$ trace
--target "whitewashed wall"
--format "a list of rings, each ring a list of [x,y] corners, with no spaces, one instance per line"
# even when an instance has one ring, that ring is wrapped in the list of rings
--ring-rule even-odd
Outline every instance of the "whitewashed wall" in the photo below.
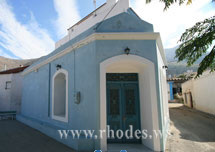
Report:
[[[166,82],[167,89],[168,97],[168,102],[170,99],[170,87],[168,82]]]
[[[161,98],[160,101],[162,110],[163,118],[163,122],[162,122],[164,127],[163,128],[163,133],[164,139],[163,144],[164,142],[164,146],[165,148],[167,137],[167,133],[169,129],[169,124],[170,120],[169,117],[168,100],[168,87],[166,79],[166,69],[163,68],[163,65],[164,67],[166,63],[165,62],[162,57],[160,53],[160,51],[157,51],[158,68],[159,78],[160,94]],[[157,50],[159,49],[157,46]]]
[[[10,74],[2,74],[4,75],[0,75],[0,111],[5,111],[10,110],[10,104],[11,94],[10,96],[11,92],[11,89],[5,89],[6,85],[7,80],[8,81],[12,81],[11,80],[12,75]]]
[[[183,94],[191,92],[193,101],[193,105],[195,109],[208,113],[215,115],[215,76],[215,72],[211,73],[207,72],[205,72],[201,77],[197,79],[193,79],[186,82],[182,84],[182,91],[184,99],[185,101],[185,95]],[[190,107],[191,105],[189,98],[188,101],[185,105]]]
[[[14,110],[18,112],[16,113],[20,113],[21,102],[22,96],[22,89],[23,75],[22,77],[21,73],[17,74],[13,74],[12,77],[11,95],[10,110]]]
[[[22,80],[23,76],[19,73],[17,74],[4,74],[0,75],[0,111],[8,111],[12,110],[13,111],[17,111],[18,114],[20,111],[21,100],[22,94]],[[8,81],[11,81],[11,88],[9,89],[5,89],[7,80]]]

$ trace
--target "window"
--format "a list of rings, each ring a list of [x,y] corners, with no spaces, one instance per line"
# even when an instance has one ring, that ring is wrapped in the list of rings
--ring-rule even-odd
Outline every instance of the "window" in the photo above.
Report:
[[[68,74],[66,70],[61,69],[57,71],[53,77],[52,84],[52,118],[61,121],[68,122]]]
[[[5,89],[11,89],[11,81],[6,81]]]

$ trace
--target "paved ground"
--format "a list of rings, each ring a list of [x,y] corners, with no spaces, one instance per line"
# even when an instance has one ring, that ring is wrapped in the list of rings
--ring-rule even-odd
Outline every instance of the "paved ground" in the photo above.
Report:
[[[142,144],[108,144],[108,152],[120,152],[122,150],[126,150],[128,152],[154,152]]]
[[[170,127],[172,136],[168,136],[168,141],[166,149],[167,152],[215,152],[215,118],[206,114],[197,111],[192,109],[187,108],[180,104],[170,104],[170,116],[171,122]],[[17,121],[5,120],[0,122],[0,152],[61,152],[74,152],[73,150],[66,146],[39,132],[38,131],[27,126]]]
[[[186,107],[180,104],[169,104],[170,112],[170,116],[171,122],[170,127],[172,136],[169,136],[167,146],[167,152],[215,152],[215,118],[211,116],[206,114]]]
[[[38,131],[27,126],[17,121],[7,120],[2,120],[4,121],[0,121],[0,152],[75,152],[68,147],[62,144],[43,134]]]

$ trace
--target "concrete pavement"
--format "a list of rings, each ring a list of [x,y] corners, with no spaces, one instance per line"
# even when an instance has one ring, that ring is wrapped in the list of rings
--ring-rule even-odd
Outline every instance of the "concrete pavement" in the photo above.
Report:
[[[171,122],[170,127],[172,136],[169,136],[166,148],[166,151],[171,152],[203,152],[215,152],[215,117],[186,107],[181,104],[177,104],[171,103],[173,104],[169,104],[170,116]]]
[[[75,152],[70,148],[64,145],[45,135],[36,130],[25,125],[15,120],[4,120],[0,121],[0,152]]]

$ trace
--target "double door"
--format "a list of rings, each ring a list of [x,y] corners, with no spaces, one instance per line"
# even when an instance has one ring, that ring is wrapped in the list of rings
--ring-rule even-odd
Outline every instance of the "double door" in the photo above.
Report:
[[[126,74],[119,74],[121,75],[121,79],[117,81],[107,81],[107,123],[110,127],[110,130],[114,130],[114,138],[109,138],[108,141],[110,143],[139,143],[140,141],[141,140],[135,138],[134,133],[135,130],[140,129],[140,115],[139,98],[138,83],[138,79],[131,79],[134,81],[127,81],[127,79],[122,79],[127,76],[128,77]],[[116,133],[118,130],[118,134],[121,137],[121,131],[124,134],[122,138],[120,138],[116,137]],[[128,131],[127,132],[128,137],[134,137],[132,138],[126,138],[125,134],[126,130],[130,130]],[[137,74],[132,74],[135,75],[137,78]],[[111,137],[113,137],[112,135],[111,133]],[[132,130],[131,128],[132,125]]]

